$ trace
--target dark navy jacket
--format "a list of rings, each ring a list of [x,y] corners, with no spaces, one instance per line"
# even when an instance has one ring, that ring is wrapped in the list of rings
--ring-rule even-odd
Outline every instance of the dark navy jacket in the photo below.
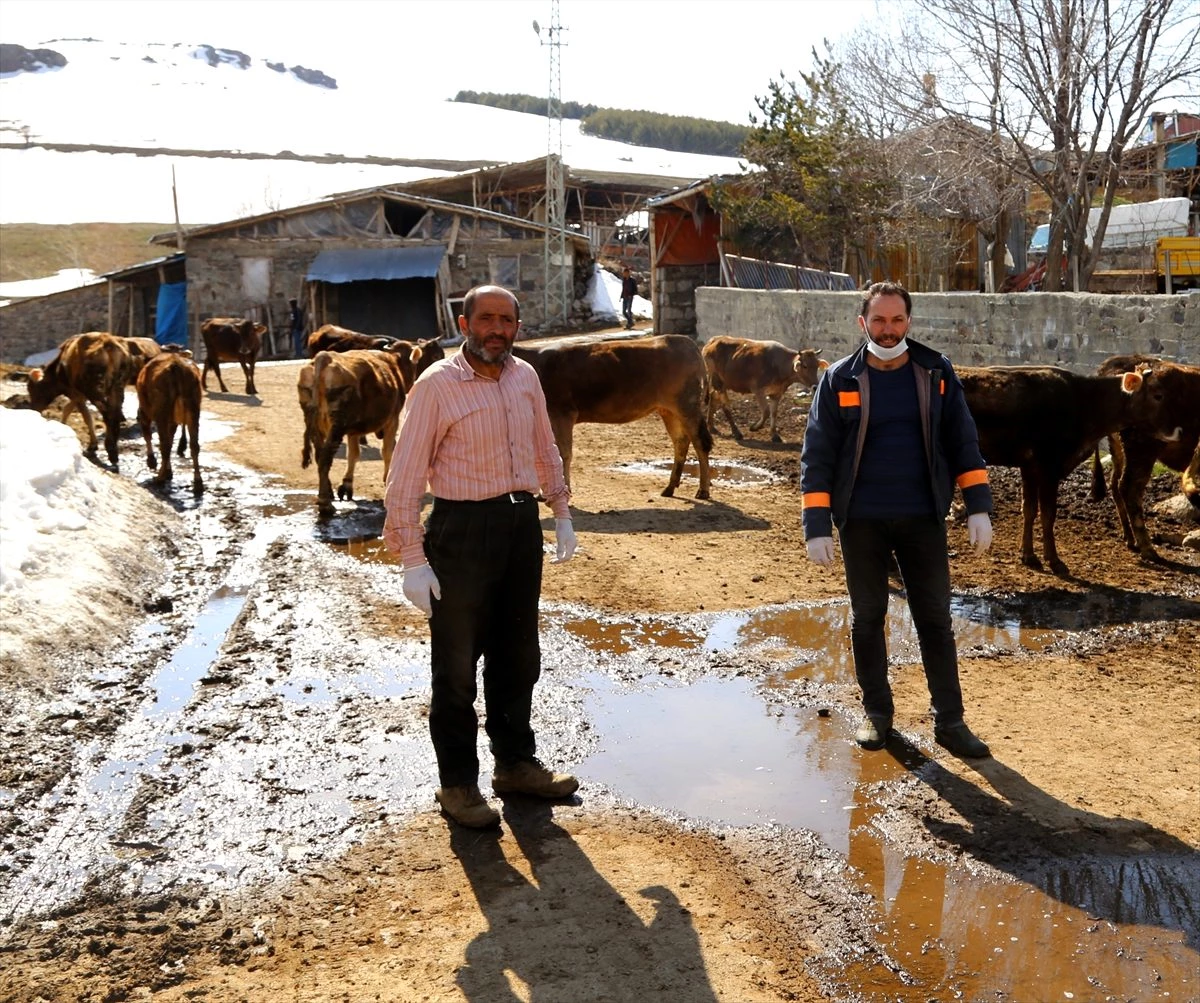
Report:
[[[823,373],[810,408],[801,457],[801,486],[803,505],[803,523],[806,539],[833,536],[833,525],[845,526],[866,432],[870,404],[865,342],[855,353],[830,365]],[[968,514],[992,511],[992,498],[975,423],[969,411],[961,383],[946,356],[908,338],[909,364],[914,368],[929,476],[937,512],[943,519],[949,511],[956,483],[961,489]]]

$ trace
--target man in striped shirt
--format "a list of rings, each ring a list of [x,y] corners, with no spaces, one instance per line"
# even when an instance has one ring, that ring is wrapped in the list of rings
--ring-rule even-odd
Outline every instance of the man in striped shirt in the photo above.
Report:
[[[543,550],[537,495],[540,490],[556,519],[556,563],[571,559],[576,547],[560,455],[554,440],[539,379],[533,368],[510,353],[519,328],[519,304],[509,290],[483,285],[468,292],[458,324],[465,339],[459,354],[433,364],[414,384],[407,397],[386,487],[384,541],[402,560],[404,595],[430,618],[432,691],[429,720],[441,784],[435,795],[446,814],[463,825],[479,828],[498,824],[500,815],[483,797],[478,786],[476,663],[482,654],[486,730],[495,763],[491,786],[496,793],[521,793],[548,798],[569,797],[579,786],[575,777],[548,769],[536,758],[531,719],[532,694],[540,672],[538,617]],[[435,498],[425,527],[420,524],[420,507],[427,485]]]
[[[986,758],[990,750],[965,724],[955,641],[950,613],[950,580],[945,520],[957,485],[966,504],[968,540],[981,555],[990,547],[992,497],[976,429],[959,379],[947,357],[909,338],[912,298],[903,285],[875,282],[865,291],[858,323],[867,340],[855,353],[829,366],[822,375],[810,408],[801,457],[802,516],[809,559],[823,567],[834,560],[833,527],[838,527],[850,606],[852,653],[866,715],[854,738],[866,750],[884,747],[893,724],[893,700],[887,674],[886,619],[889,571],[893,559],[899,565],[934,709],[934,740],[958,756]]]

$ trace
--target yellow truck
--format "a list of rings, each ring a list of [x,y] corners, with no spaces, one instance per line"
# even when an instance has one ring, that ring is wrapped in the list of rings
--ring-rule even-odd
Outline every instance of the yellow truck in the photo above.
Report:
[[[1159,292],[1174,292],[1184,289],[1200,288],[1200,236],[1160,237],[1156,243],[1156,279]]]

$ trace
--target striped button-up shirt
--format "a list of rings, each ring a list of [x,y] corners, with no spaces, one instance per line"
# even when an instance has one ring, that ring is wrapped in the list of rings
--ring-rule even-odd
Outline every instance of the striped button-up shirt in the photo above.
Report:
[[[384,540],[389,549],[398,554],[405,568],[425,563],[420,508],[427,486],[435,498],[454,500],[482,500],[513,491],[542,492],[557,518],[569,518],[569,493],[564,480],[562,460],[554,440],[539,379],[533,367],[512,357],[506,359],[498,381],[477,374],[461,351],[457,355],[433,364],[412,386],[404,408],[386,486]]]

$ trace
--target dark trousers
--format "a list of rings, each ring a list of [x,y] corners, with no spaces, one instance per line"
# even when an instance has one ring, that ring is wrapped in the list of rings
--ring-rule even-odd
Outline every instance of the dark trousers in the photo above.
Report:
[[[538,611],[542,570],[542,539],[537,502],[525,492],[523,501],[497,500],[465,503],[436,499],[426,525],[425,553],[441,587],[441,599],[432,598],[431,635],[432,694],[429,721],[441,786],[469,785],[478,781],[476,694],[476,664],[482,655],[486,731],[496,764],[509,765],[535,756],[535,739],[530,723],[533,688],[540,674]]]
[[[885,520],[850,520],[839,533],[851,608],[851,639],[856,673],[866,714],[873,718],[892,718],[894,707],[888,678],[885,620],[888,603],[888,576],[893,554],[900,570],[912,618],[917,632],[921,656],[935,714],[935,728],[963,721],[963,709],[955,643],[949,609],[950,587],[945,521],[932,516]]]
[[[622,300],[622,313],[625,319],[627,329],[631,329],[634,325],[634,317],[632,307],[633,297],[624,297]]]

